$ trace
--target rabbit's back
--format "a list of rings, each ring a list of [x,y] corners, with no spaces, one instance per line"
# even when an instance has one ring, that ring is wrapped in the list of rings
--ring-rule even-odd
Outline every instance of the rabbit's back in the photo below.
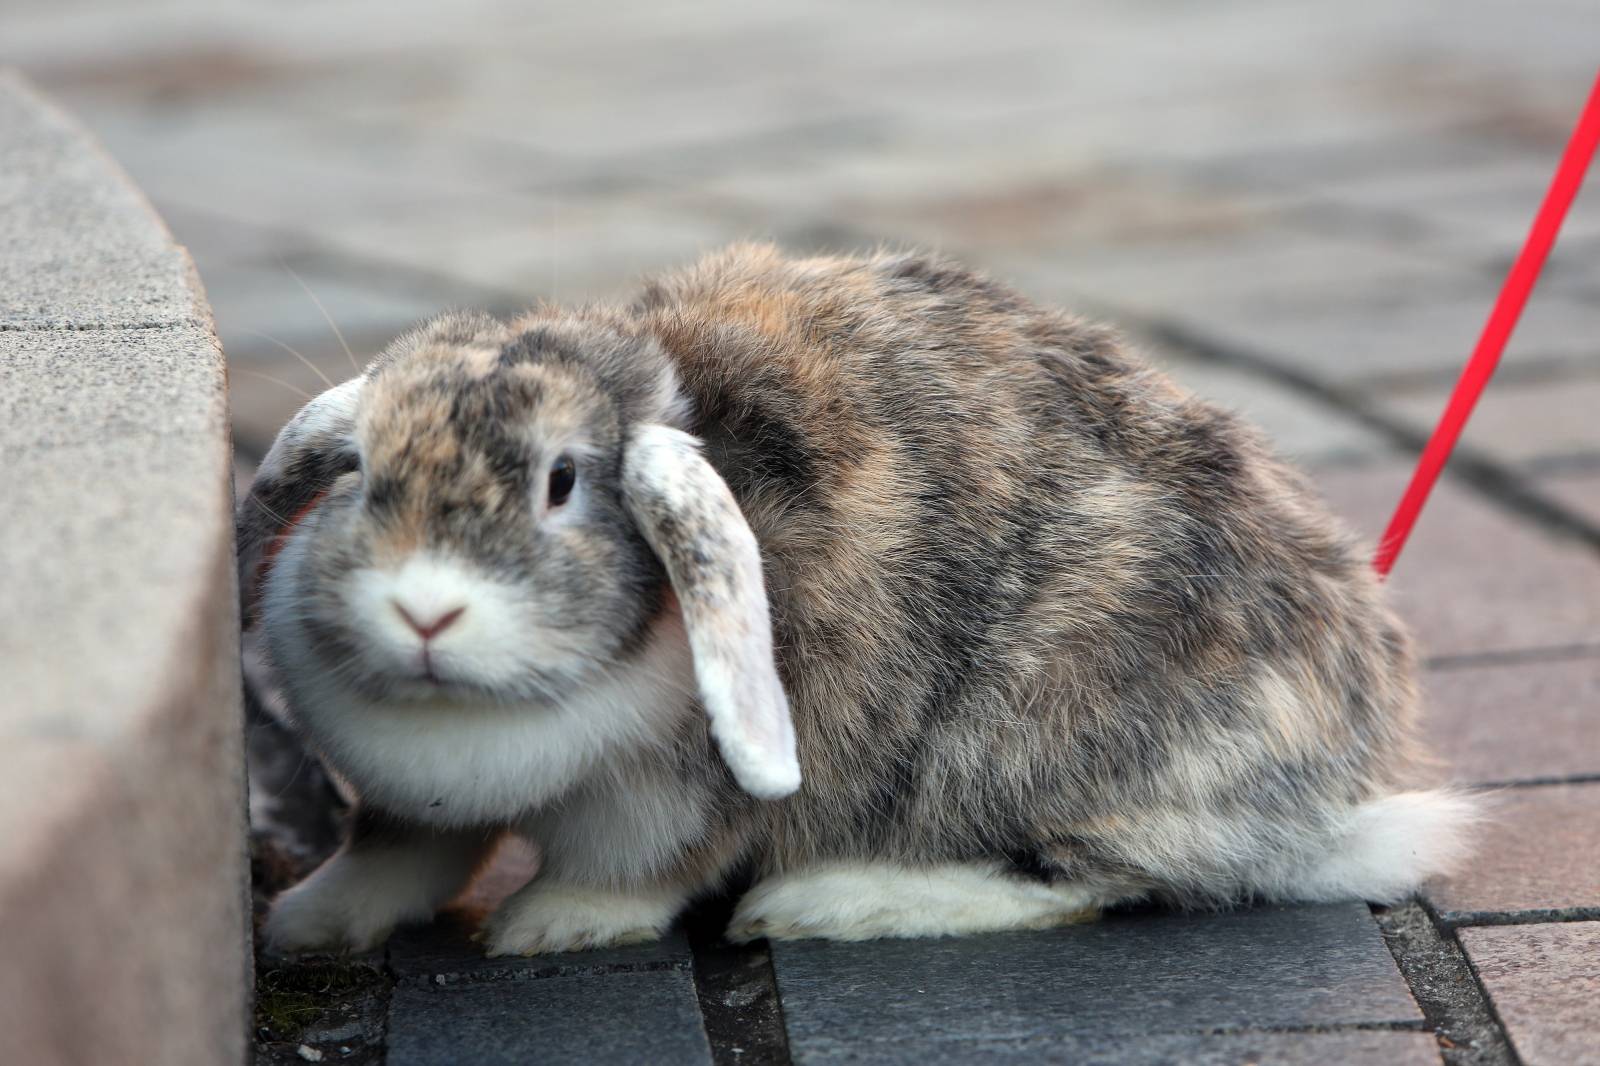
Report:
[[[1076,853],[1126,865],[1130,847],[1175,833],[1157,814],[1271,809],[1310,821],[1383,790],[1400,768],[1413,697],[1407,646],[1350,541],[1301,482],[1234,418],[1187,394],[1128,354],[1115,333],[1033,305],[1006,289],[944,261],[915,255],[789,260],[767,247],[741,247],[651,286],[634,311],[676,361],[702,437],[761,541],[786,687],[790,692],[809,787],[784,807],[780,862],[831,853],[950,857]]]

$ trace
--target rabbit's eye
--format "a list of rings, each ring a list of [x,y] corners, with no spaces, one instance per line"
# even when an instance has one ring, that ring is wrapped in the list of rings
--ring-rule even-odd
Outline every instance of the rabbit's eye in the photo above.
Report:
[[[570,456],[563,454],[552,465],[549,476],[549,504],[553,507],[562,505],[569,497],[574,487],[576,479],[576,470],[574,462]]]

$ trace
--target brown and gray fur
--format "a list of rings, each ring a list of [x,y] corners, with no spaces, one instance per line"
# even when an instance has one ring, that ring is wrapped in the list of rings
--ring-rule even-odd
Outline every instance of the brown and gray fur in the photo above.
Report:
[[[749,797],[722,765],[702,716],[675,721],[673,749],[620,760],[537,815],[549,862],[561,865],[563,811],[588,791],[677,776],[701,817],[654,877],[699,892],[742,870],[757,879],[831,862],[998,863],[1015,878],[1089,885],[1099,901],[1151,897],[1187,904],[1329,896],[1305,880],[1340,844],[1358,810],[1398,792],[1410,768],[1417,697],[1410,646],[1361,550],[1296,472],[1276,459],[1256,431],[1153,371],[1112,330],[1048,309],[948,261],[915,253],[791,260],[769,246],[738,246],[651,284],[629,308],[536,311],[510,324],[453,315],[400,341],[370,371],[358,421],[367,441],[365,484],[340,472],[334,487],[391,514],[379,539],[348,550],[381,554],[436,535],[464,546],[487,567],[539,589],[553,625],[565,619],[595,668],[636,655],[678,607],[661,563],[619,503],[620,453],[637,422],[667,422],[699,437],[759,542],[777,659],[797,738],[803,787],[776,803]],[[517,529],[530,480],[521,426],[526,419],[581,421],[601,460],[594,525],[556,558]],[[280,515],[326,474],[332,445],[258,483],[255,494]],[[526,694],[576,682],[560,673],[529,678]],[[246,559],[255,560],[265,535],[245,523]],[[1440,834],[1462,813],[1446,804]]]
[[[650,287],[628,318],[675,359],[701,435],[763,545],[783,677],[791,697],[807,788],[777,807],[750,806],[762,866],[799,867],[822,857],[958,860],[1000,856],[1032,874],[1121,879],[1192,899],[1247,894],[1260,851],[1324,829],[1330,814],[1397,789],[1406,766],[1417,699],[1409,644],[1362,553],[1295,472],[1276,460],[1254,431],[1143,365],[1110,330],[1035,305],[955,264],[914,254],[795,262],[765,248],[738,248]],[[1228,850],[1211,851],[1218,825],[1229,829]]]

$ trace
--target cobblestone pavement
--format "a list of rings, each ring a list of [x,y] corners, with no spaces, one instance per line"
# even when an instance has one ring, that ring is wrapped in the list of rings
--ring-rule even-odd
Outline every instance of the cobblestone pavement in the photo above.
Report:
[[[351,370],[316,300],[362,356],[412,320],[450,304],[509,310],[540,298],[601,298],[729,238],[765,235],[802,250],[902,241],[950,250],[1038,297],[1118,320],[1182,381],[1255,417],[1368,536],[1379,532],[1538,200],[1600,55],[1600,6],[1586,0],[1288,3],[1278,0],[1041,2],[595,5],[456,2],[123,5],[12,0],[0,17],[0,60],[18,64],[94,126],[197,257],[233,368],[238,454],[245,469],[317,378],[287,347],[335,379]],[[260,1061],[449,1062],[889,1062],[938,1061],[1480,1063],[1600,1062],[1600,210],[1592,178],[1510,352],[1392,583],[1428,654],[1429,735],[1446,779],[1494,789],[1495,816],[1474,864],[1407,906],[1266,908],[1221,915],[1124,914],[1089,928],[954,941],[729,948],[715,938],[715,906],[659,946],[516,962],[482,960],[463,936],[474,909],[513,882],[523,859],[511,855],[454,918],[402,936],[380,955],[261,970]],[[279,885],[333,840],[332,789],[290,752],[267,709],[254,729],[260,887]]]

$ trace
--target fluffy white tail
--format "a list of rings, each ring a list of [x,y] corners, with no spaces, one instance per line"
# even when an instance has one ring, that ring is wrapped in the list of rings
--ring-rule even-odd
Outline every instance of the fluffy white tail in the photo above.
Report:
[[[1331,840],[1329,850],[1283,879],[1284,897],[1308,901],[1363,899],[1377,903],[1394,903],[1409,896],[1428,878],[1450,871],[1469,854],[1471,830],[1481,819],[1478,803],[1462,793],[1441,790],[1403,792],[1368,802],[1354,808]]]

